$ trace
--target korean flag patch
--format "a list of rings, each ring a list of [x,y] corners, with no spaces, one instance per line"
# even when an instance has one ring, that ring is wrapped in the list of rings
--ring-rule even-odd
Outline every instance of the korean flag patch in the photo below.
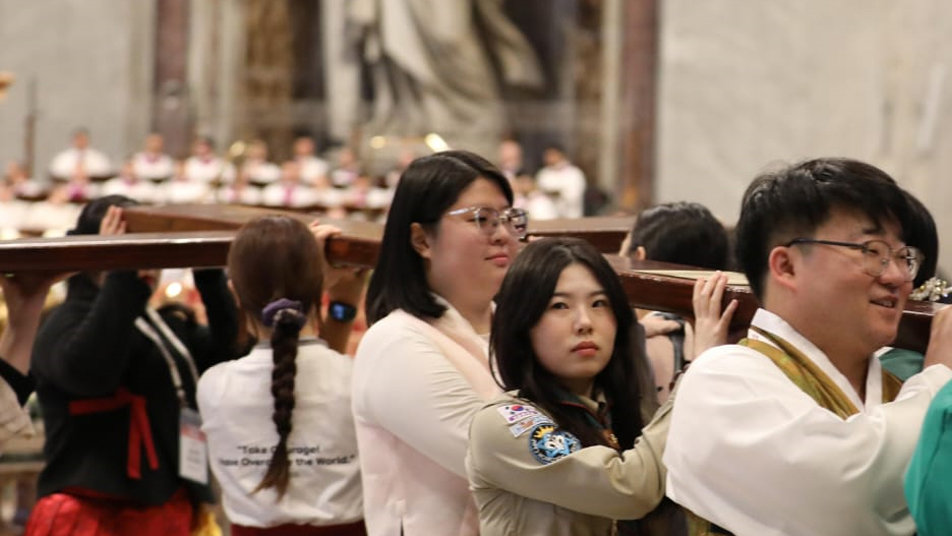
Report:
[[[509,425],[520,421],[541,414],[533,407],[520,404],[509,404],[497,408],[497,410]]]
[[[563,430],[558,430],[554,424],[541,424],[532,429],[529,438],[529,449],[535,459],[545,466],[571,453],[578,451],[581,447],[580,441],[572,434]]]

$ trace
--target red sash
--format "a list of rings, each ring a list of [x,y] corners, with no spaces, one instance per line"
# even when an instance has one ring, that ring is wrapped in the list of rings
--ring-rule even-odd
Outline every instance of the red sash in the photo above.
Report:
[[[145,449],[150,469],[154,470],[158,469],[158,461],[153,441],[149,419],[146,410],[146,397],[134,394],[121,386],[114,395],[107,397],[70,401],[68,410],[70,415],[81,415],[85,414],[112,411],[128,406],[130,413],[130,417],[127,456],[127,473],[130,478],[141,479],[141,449]]]

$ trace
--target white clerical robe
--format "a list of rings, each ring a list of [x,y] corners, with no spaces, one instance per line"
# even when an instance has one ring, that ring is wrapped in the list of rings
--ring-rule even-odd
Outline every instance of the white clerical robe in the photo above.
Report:
[[[817,348],[777,315],[760,309],[751,324],[780,337],[799,349],[834,381],[860,411],[846,420],[823,408],[797,386],[768,358],[750,347],[730,345],[711,348],[695,360],[682,379],[672,414],[672,422],[663,461],[668,468],[667,495],[687,509],[739,536],[800,535],[908,535],[916,531],[903,494],[903,474],[915,447],[924,415],[935,393],[952,377],[952,370],[939,364],[909,378],[894,402],[883,404],[881,369],[877,359],[870,359],[865,400],[861,400],[849,382]],[[752,330],[748,337],[770,342]]]

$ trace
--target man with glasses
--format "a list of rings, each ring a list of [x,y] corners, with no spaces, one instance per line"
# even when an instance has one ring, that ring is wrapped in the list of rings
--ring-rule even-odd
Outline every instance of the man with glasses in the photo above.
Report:
[[[784,535],[910,535],[916,530],[903,497],[902,476],[916,443],[923,417],[932,397],[952,376],[952,317],[945,309],[936,315],[924,370],[903,384],[882,369],[873,352],[892,343],[923,254],[903,241],[913,211],[904,193],[886,173],[868,164],[846,159],[817,159],[758,177],[746,191],[737,230],[737,256],[762,307],[754,316],[747,340],[707,351],[694,361],[678,388],[664,461],[668,468],[667,494],[689,511],[691,534]]]

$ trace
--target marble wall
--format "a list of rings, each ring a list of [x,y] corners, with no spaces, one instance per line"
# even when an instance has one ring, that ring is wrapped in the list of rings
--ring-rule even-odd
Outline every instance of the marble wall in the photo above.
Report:
[[[940,267],[952,267],[952,184],[945,176],[952,161],[952,101],[952,85],[947,73],[952,62],[952,4],[936,0],[910,0],[900,3],[881,0],[758,2],[750,0],[662,1],[661,45],[656,194],[658,202],[686,199],[702,202],[729,224],[737,219],[740,197],[755,174],[772,166],[819,156],[845,156],[866,160],[884,169],[926,203],[937,221],[942,245]]]
[[[0,0],[0,70],[12,71],[18,78],[0,105],[0,163],[24,156],[24,126],[29,106],[30,81],[35,81],[37,110],[36,131],[36,164],[39,176],[45,176],[45,169],[53,154],[68,145],[71,131],[82,125],[90,130],[93,146],[102,150],[115,160],[119,160],[139,147],[149,128],[150,121],[154,39],[154,2],[147,0],[118,1],[110,0]]]

